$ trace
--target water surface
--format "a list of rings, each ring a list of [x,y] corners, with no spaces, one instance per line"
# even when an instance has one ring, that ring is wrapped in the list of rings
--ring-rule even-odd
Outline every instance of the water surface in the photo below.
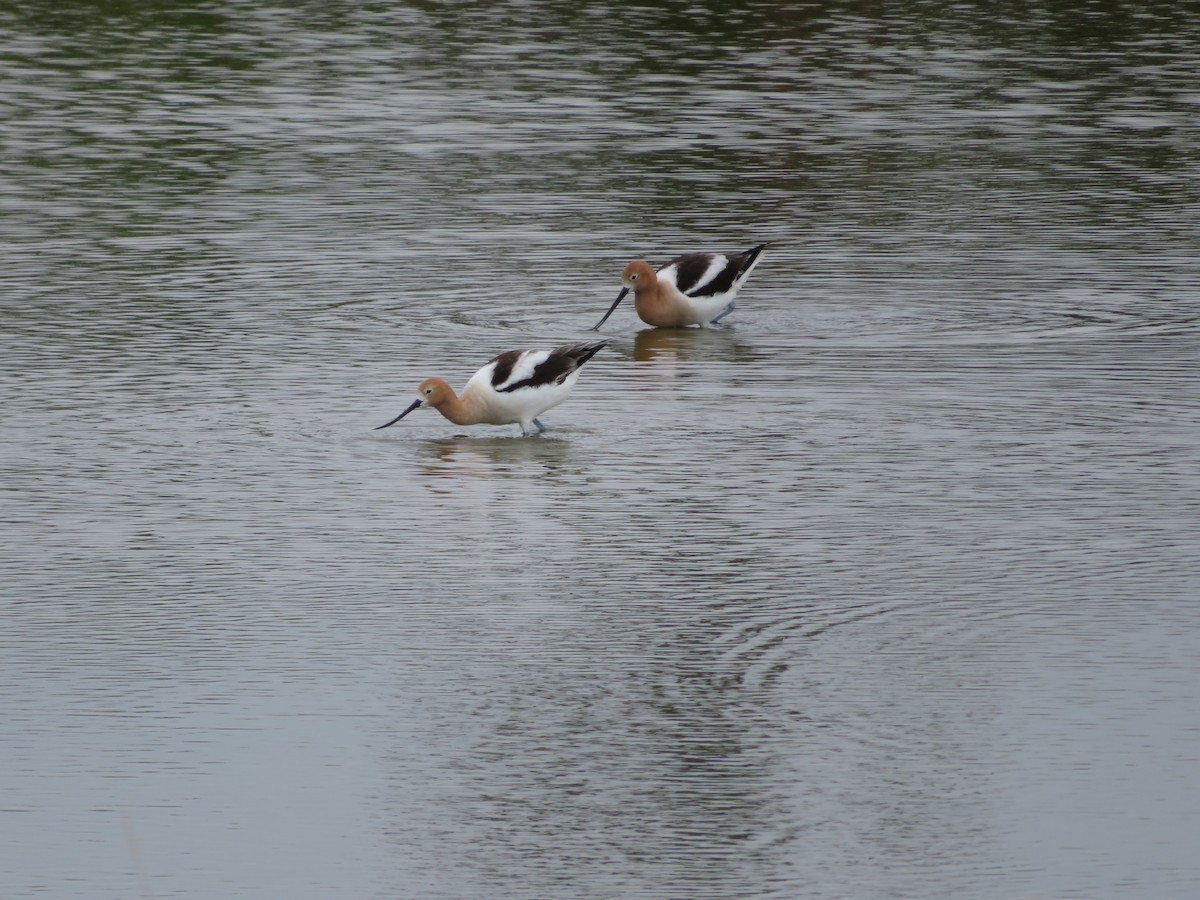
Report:
[[[1050,4],[987,16],[968,5],[680,5],[365,4],[281,9],[263,4],[79,3],[0,13],[3,301],[0,533],[0,896],[104,897],[1193,898],[1197,891],[1200,434],[1197,17],[1166,5]],[[518,427],[461,429],[426,411],[378,433],[428,374],[459,385],[496,352],[583,339],[614,297],[623,263],[696,249],[739,250],[773,241],[725,328],[652,332],[621,308],[570,401],[546,414],[547,435],[521,440]]]

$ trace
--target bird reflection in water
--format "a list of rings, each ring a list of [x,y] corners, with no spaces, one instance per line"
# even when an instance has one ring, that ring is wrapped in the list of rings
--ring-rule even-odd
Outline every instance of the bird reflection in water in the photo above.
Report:
[[[708,329],[684,328],[674,329],[650,328],[637,332],[634,341],[634,359],[639,362],[668,362],[702,360],[726,360],[737,355],[737,343],[732,329]]]
[[[465,478],[496,479],[542,477],[555,474],[569,462],[572,444],[570,440],[564,438],[544,437],[536,442],[510,436],[482,438],[457,436],[450,438],[427,440],[417,444],[420,472],[434,478],[459,479]],[[440,487],[430,482],[430,489],[438,492],[454,490],[449,485]]]

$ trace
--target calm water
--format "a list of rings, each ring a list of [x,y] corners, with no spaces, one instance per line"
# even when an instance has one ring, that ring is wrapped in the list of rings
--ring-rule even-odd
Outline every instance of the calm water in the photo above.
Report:
[[[0,7],[0,389],[0,897],[479,898],[1195,898],[1200,890],[1200,19],[1169,4],[1002,4],[988,16],[966,4],[686,4],[362,3],[124,3],[94,1]],[[623,307],[603,330],[612,340],[537,440],[511,428],[463,430],[426,411],[378,433],[428,374],[458,385],[497,351],[583,339],[614,297],[623,263],[696,249],[739,250],[773,240],[725,329],[653,333]]]

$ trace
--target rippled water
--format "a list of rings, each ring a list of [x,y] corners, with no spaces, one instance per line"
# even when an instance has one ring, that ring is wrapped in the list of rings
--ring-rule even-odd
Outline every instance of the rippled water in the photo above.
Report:
[[[1200,153],[1199,18],[1173,6],[1045,3],[986,14],[969,4],[670,4],[652,8],[589,4],[123,4],[99,1],[0,9],[2,327],[0,451],[0,897],[1193,898],[1200,889],[1200,604]],[[726,329],[650,332],[624,306],[603,329],[611,340],[536,440],[512,428],[461,429],[428,412],[376,433],[434,373],[458,386],[495,352],[582,339],[614,297],[623,263],[696,249],[739,250],[772,240]]]

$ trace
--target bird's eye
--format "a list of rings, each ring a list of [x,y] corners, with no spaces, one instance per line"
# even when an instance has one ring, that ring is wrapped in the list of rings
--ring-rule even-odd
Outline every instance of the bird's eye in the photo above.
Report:
[[[432,392],[432,388],[428,388],[424,391],[425,395],[430,395]]]
[[[630,280],[633,281],[637,279],[637,274],[631,274],[630,276]]]

